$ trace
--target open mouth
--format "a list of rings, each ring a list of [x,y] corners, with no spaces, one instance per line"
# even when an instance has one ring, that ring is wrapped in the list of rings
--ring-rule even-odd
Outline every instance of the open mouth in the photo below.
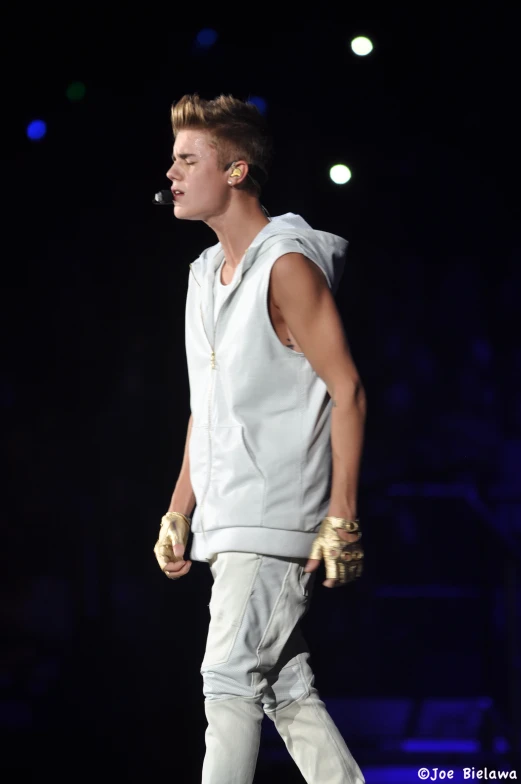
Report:
[[[172,195],[174,200],[178,200],[180,197],[184,195],[184,192],[183,192],[179,190],[172,190]]]

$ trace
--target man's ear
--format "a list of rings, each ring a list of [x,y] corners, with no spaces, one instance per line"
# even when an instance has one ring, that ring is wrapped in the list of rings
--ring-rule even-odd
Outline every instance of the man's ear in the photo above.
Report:
[[[242,184],[248,175],[249,168],[247,162],[240,160],[231,163],[229,169],[228,184],[236,186]]]

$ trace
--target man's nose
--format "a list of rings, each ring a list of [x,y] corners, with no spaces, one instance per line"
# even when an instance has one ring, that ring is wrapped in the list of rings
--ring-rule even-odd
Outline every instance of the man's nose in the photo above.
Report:
[[[176,164],[173,164],[167,172],[166,177],[172,181],[175,179],[177,180],[180,179],[179,176],[179,172],[176,168]]]

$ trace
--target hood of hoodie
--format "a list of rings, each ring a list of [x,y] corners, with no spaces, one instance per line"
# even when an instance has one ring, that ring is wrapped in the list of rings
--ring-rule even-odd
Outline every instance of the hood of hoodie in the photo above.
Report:
[[[283,239],[296,239],[302,247],[302,253],[320,266],[323,271],[334,294],[341,279],[345,266],[345,257],[349,241],[337,235],[313,229],[301,216],[291,213],[273,217],[267,225],[255,237],[238,266],[236,276],[240,278],[252,264],[260,250],[264,250]],[[213,275],[223,260],[223,251],[221,242],[205,250],[191,266],[197,280]]]

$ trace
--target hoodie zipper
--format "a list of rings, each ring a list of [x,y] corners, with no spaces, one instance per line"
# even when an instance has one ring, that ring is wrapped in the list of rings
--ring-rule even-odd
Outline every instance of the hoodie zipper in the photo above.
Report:
[[[214,374],[211,374],[210,385],[208,396],[208,426],[209,448],[209,466],[208,479],[201,503],[201,526],[203,533],[205,537],[204,520],[204,504],[211,480],[212,454],[211,423],[211,403],[214,385]],[[200,303],[200,307],[201,319],[206,337],[211,349],[210,362],[210,368],[214,371],[216,366],[215,357],[215,350],[209,338],[205,328],[202,310],[202,303]],[[192,269],[192,264],[189,264],[190,270],[198,286],[201,287]],[[215,328],[222,311],[222,307],[217,317],[215,324]],[[239,277],[239,284],[241,279]]]

